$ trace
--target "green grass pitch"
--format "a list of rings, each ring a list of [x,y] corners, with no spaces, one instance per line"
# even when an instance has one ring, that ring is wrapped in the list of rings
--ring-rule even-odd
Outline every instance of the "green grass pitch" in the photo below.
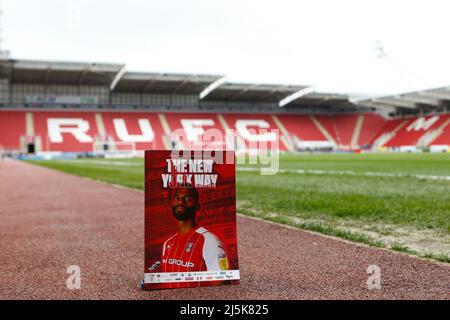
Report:
[[[289,154],[280,156],[280,167],[283,172],[270,176],[260,175],[258,171],[244,171],[255,167],[248,165],[238,165],[237,178],[237,195],[238,213],[290,225],[376,246],[389,248],[443,261],[450,262],[450,154],[350,154],[298,155]],[[140,190],[144,190],[143,159],[81,159],[58,161],[32,161],[37,164],[62,171]]]

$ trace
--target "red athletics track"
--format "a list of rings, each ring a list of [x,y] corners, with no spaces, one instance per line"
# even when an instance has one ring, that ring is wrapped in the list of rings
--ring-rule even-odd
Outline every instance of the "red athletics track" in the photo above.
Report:
[[[143,246],[143,192],[129,190],[15,161],[2,161],[0,165],[0,299],[283,299],[450,299],[450,265],[428,261],[379,249],[365,247],[307,232],[242,217],[238,219],[239,248],[242,285],[206,288],[153,291],[142,291],[139,286],[142,277],[144,253]],[[80,265],[82,277],[81,290],[69,291],[66,286],[66,268],[71,265]],[[366,284],[368,276],[367,267],[372,264],[379,265],[382,273],[382,290],[368,290]]]

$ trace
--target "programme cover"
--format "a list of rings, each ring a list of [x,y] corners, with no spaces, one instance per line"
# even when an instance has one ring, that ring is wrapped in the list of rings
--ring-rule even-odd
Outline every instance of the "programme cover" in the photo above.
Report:
[[[238,262],[235,189],[235,154],[231,151],[180,151],[152,150],[145,153],[145,266],[143,288],[148,289],[180,288],[232,284],[238,284],[240,279]]]

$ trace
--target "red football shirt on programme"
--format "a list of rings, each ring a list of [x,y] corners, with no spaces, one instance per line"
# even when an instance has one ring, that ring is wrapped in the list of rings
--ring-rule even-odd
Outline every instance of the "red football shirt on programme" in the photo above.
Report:
[[[203,227],[197,227],[184,234],[177,233],[168,239],[164,244],[161,259],[161,265],[160,272],[166,273],[175,272],[219,271],[229,269],[228,261],[224,247],[221,241],[213,234]],[[202,285],[198,282],[184,282],[180,283],[171,283],[163,284],[167,288],[176,288],[196,286]]]

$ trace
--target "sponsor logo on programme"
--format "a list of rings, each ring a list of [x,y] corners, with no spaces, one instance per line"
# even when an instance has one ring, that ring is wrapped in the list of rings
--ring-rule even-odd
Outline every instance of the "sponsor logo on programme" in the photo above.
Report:
[[[193,242],[189,242],[186,247],[185,252],[188,253],[191,251],[194,245]]]
[[[173,280],[177,281],[181,281],[183,279],[181,278],[176,278]]]
[[[161,263],[160,261],[156,261],[153,265],[149,267],[149,270],[152,271],[158,268],[161,264]]]
[[[220,280],[224,279],[224,276],[216,276],[215,278],[216,280]]]
[[[207,276],[206,278],[207,280],[211,280],[215,278],[211,276]]]
[[[168,259],[170,260],[164,259],[163,258],[163,263],[166,263],[170,265],[175,265],[184,267],[188,268],[192,268],[194,267],[194,263],[190,262],[186,262],[181,260],[173,259]]]
[[[185,280],[188,281],[193,281],[194,279],[194,277],[185,277]]]

